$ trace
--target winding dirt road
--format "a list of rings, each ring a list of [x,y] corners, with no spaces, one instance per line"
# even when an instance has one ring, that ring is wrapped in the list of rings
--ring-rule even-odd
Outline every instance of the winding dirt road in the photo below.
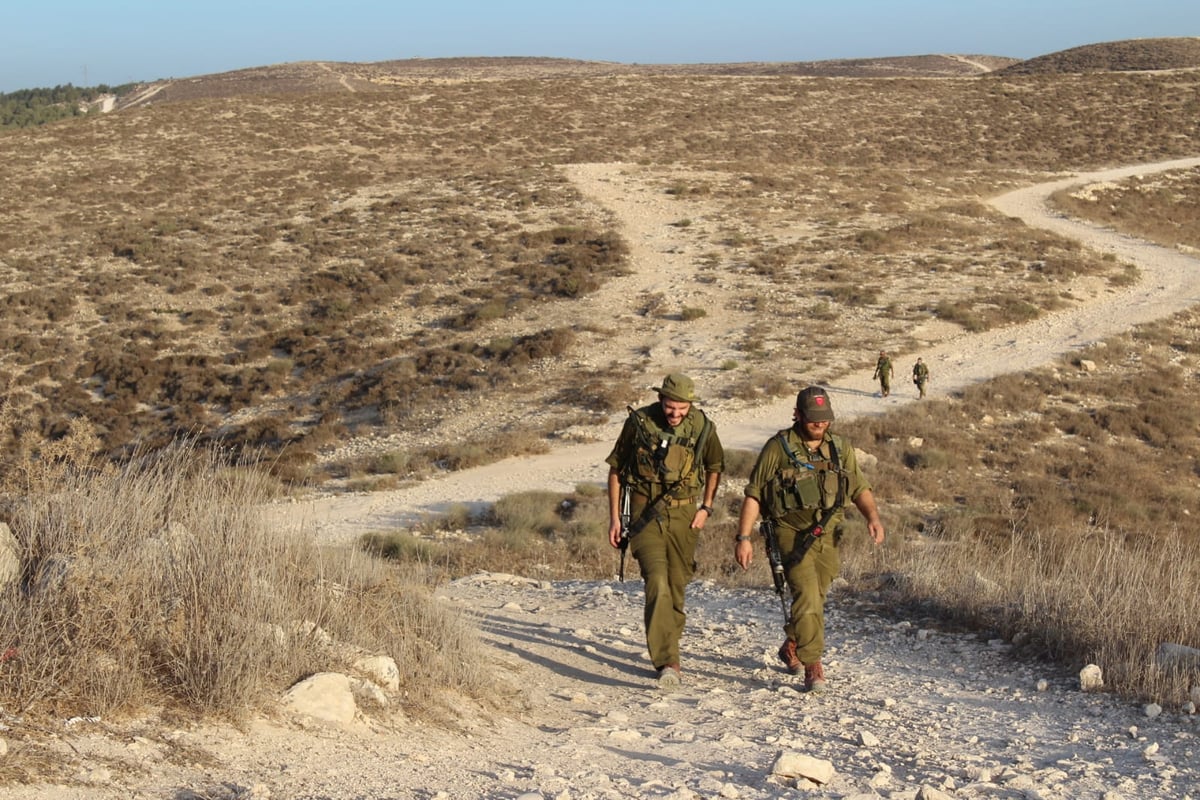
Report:
[[[922,352],[932,372],[929,397],[943,396],[992,377],[1038,366],[1139,324],[1172,315],[1200,301],[1200,259],[1053,212],[1045,205],[1050,195],[1063,188],[1095,182],[1120,180],[1136,175],[1200,166],[1199,157],[1067,175],[1054,181],[1016,190],[989,200],[993,207],[1030,225],[1078,240],[1084,246],[1136,265],[1143,275],[1138,284],[1064,310],[1046,313],[1031,322],[973,334],[963,333]],[[321,497],[271,506],[271,517],[280,527],[314,533],[321,543],[351,543],[364,533],[408,526],[427,514],[443,512],[452,505],[482,506],[512,492],[539,489],[568,492],[581,483],[603,483],[606,471],[603,461],[622,421],[618,414],[595,442],[562,446],[547,455],[515,457],[481,467],[448,474],[393,491]],[[775,431],[791,422],[791,397],[776,402],[717,416],[724,445],[730,448],[756,450]],[[913,401],[916,397],[898,393],[882,400],[869,371],[844,375],[829,385],[840,419],[882,413]],[[613,203],[609,209],[642,246],[654,233],[638,220],[637,207]],[[589,165],[573,168],[571,176],[580,184],[587,176]],[[611,182],[621,171],[609,169],[602,179]],[[657,244],[652,249],[659,254],[671,248]],[[902,377],[907,364],[896,365]],[[641,280],[657,280],[651,274]]]

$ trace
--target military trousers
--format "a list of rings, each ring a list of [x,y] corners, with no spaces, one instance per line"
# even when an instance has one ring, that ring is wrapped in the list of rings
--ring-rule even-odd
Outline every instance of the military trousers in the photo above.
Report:
[[[700,531],[689,527],[697,509],[693,502],[675,507],[661,509],[657,519],[650,522],[631,540],[630,551],[639,564],[645,590],[644,623],[649,656],[655,668],[680,663],[679,646],[686,618],[685,607],[685,589],[695,573],[695,551]]]
[[[829,587],[840,570],[840,560],[837,543],[841,533],[829,531],[813,541],[800,561],[789,566],[785,575],[792,597],[789,622],[785,627],[786,635],[797,643],[797,656],[805,666],[821,660],[824,649],[824,608]],[[802,545],[807,535],[780,525],[776,531],[785,564],[790,562],[789,554],[793,553],[798,542]]]

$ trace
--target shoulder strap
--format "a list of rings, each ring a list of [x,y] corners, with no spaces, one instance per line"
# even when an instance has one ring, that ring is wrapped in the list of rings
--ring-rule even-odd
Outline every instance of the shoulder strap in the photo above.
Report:
[[[698,451],[699,453],[713,425],[699,408],[695,410],[701,415],[703,422],[700,434],[694,437],[680,435],[668,430],[663,430],[646,415],[639,410],[635,410],[631,406],[627,409],[637,423],[639,432],[648,440],[652,440],[656,446],[662,440]]]
[[[714,426],[701,409],[695,409],[701,416],[703,420],[701,431],[696,439],[694,452],[695,454],[694,459],[696,472],[703,475],[704,471],[704,463],[703,465],[704,452],[707,440]]]
[[[785,429],[777,432],[776,436],[784,452],[793,465],[799,469],[813,469],[812,465],[805,461],[801,461],[787,443],[787,434],[789,429]]]

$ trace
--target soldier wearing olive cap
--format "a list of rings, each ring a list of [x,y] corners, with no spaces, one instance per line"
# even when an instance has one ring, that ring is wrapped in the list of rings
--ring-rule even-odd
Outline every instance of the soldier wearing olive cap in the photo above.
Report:
[[[798,393],[793,427],[778,432],[763,446],[746,487],[735,544],[735,561],[745,570],[754,558],[751,531],[760,514],[773,526],[792,599],[779,656],[791,674],[803,672],[805,689],[818,692],[826,688],[822,659],[824,648],[824,604],[829,587],[840,568],[838,550],[845,505],[852,502],[866,519],[869,534],[876,545],[884,540],[884,528],[868,481],[859,468],[853,447],[841,436],[828,431],[834,416],[827,392],[813,385]]]
[[[614,548],[622,545],[621,495],[628,492],[631,523],[628,547],[638,563],[645,586],[644,622],[649,655],[658,674],[659,685],[669,691],[681,682],[679,645],[686,617],[684,610],[685,590],[694,573],[694,554],[699,534],[710,518],[723,467],[723,449],[713,424],[697,406],[693,380],[679,373],[668,375],[657,390],[659,401],[631,412],[614,447],[605,462],[609,465],[608,486],[610,517],[609,540]]]

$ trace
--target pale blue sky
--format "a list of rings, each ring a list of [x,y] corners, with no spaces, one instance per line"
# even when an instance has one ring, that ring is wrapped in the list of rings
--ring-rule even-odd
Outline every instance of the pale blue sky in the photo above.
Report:
[[[88,86],[184,77],[286,62],[317,60],[365,62],[417,57],[484,56],[542,56],[635,63],[681,63],[757,61],[798,61],[940,53],[981,54],[1027,58],[1090,43],[1149,37],[1200,36],[1200,0],[726,0],[306,0],[12,0],[0,13],[0,92],[65,84]]]

